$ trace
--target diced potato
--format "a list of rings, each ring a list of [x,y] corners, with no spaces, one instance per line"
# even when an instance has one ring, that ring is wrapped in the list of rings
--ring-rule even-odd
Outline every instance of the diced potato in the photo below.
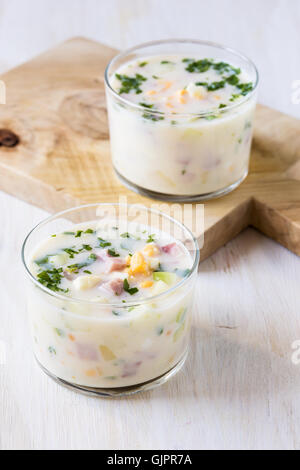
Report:
[[[160,280],[156,282],[155,283],[152,289],[152,294],[154,295],[158,295],[164,292],[169,289],[169,285],[164,282]]]
[[[188,92],[191,98],[202,99],[204,99],[207,93],[206,89],[202,86],[197,86],[193,83],[190,83],[187,88],[187,92]]]
[[[153,258],[155,259],[149,259],[148,262],[150,269],[153,271],[157,270],[159,268],[160,262],[158,258]]]
[[[75,289],[85,291],[83,290],[88,290],[93,288],[98,285],[102,281],[102,277],[93,275],[88,275],[86,276],[80,276],[76,278],[73,282]]]
[[[52,255],[54,256],[49,256],[49,260],[51,264],[58,268],[68,263],[69,259],[69,255],[66,253],[60,253],[62,254]]]

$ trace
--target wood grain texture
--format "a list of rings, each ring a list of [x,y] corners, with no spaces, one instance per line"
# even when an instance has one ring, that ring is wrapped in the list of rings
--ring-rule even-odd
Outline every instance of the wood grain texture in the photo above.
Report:
[[[7,87],[7,105],[0,108],[0,129],[9,130],[21,140],[15,147],[0,145],[0,188],[51,212],[86,202],[106,202],[117,201],[120,196],[126,196],[129,202],[142,202],[149,206],[153,201],[138,196],[121,185],[112,171],[110,157],[103,77],[105,66],[116,51],[100,44],[80,38],[69,41],[33,60],[9,72],[2,77]],[[250,175],[238,189],[229,195],[205,204],[204,246],[201,255],[203,260],[235,236],[248,225],[252,225],[296,253],[300,255],[300,185],[298,168],[300,157],[300,121],[259,105],[257,114]]]

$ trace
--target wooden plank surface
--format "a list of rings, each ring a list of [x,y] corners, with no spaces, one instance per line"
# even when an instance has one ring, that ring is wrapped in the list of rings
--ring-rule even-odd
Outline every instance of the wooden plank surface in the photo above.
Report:
[[[4,134],[0,148],[0,189],[52,212],[84,202],[112,202],[123,196],[127,197],[128,202],[142,202],[149,205],[153,202],[129,191],[120,184],[112,170],[110,157],[103,77],[105,66],[116,51],[100,44],[78,37],[7,73],[2,77],[7,87],[7,105],[0,107],[0,144],[1,142],[1,129]],[[251,171],[249,177],[236,191],[222,198],[205,204],[205,217],[204,246],[201,253],[202,261],[249,225],[253,225],[294,252],[300,255],[300,186],[298,166],[300,157],[300,121],[259,105],[257,113],[255,136],[251,161]],[[15,147],[7,146],[7,131],[11,131],[11,138],[15,140]]]

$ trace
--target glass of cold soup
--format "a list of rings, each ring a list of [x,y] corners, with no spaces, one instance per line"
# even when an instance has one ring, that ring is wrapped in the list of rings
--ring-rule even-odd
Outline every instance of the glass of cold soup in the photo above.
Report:
[[[175,201],[188,201],[205,200],[223,195],[235,189],[246,177],[248,172],[254,113],[257,99],[258,73],[254,63],[234,50],[210,42],[183,40],[168,40],[144,44],[122,53],[112,60],[106,71],[106,86],[110,128],[111,148],[113,165],[117,175],[126,186],[144,195],[159,199]]]
[[[140,206],[130,206],[119,204],[95,204],[71,209],[51,217],[39,224],[26,238],[23,248],[23,260],[28,276],[28,309],[35,357],[44,371],[61,384],[82,392],[98,396],[115,396],[129,394],[162,384],[181,368],[187,356],[192,314],[194,285],[199,259],[199,250],[195,238],[185,226],[163,213]]]

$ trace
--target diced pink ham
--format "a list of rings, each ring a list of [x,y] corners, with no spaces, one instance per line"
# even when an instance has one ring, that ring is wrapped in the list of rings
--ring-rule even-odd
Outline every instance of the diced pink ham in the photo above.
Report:
[[[98,354],[97,349],[92,346],[88,344],[76,343],[77,354],[81,360],[93,361],[97,361],[98,359]]]
[[[126,266],[126,261],[120,258],[116,258],[109,255],[108,251],[106,249],[102,249],[97,251],[96,254],[99,260],[105,262],[105,272],[110,273],[115,271],[119,271],[123,270]]]
[[[126,266],[127,265],[125,260],[118,258],[108,258],[110,259],[106,261],[107,271],[109,273],[116,271],[120,271],[124,269]]]
[[[137,372],[142,363],[142,361],[138,361],[140,362],[129,363],[125,363],[122,376],[123,378],[135,376]]]
[[[76,278],[76,275],[67,271],[68,270],[64,270],[64,277],[69,280],[72,281]]]
[[[161,248],[164,253],[170,254],[172,256],[178,256],[181,254],[181,250],[179,246],[175,243],[172,243],[167,245]]]
[[[112,292],[116,295],[118,296],[121,295],[124,289],[124,281],[121,279],[114,279],[112,280],[107,282],[101,285],[101,289],[103,289],[108,290]]]

